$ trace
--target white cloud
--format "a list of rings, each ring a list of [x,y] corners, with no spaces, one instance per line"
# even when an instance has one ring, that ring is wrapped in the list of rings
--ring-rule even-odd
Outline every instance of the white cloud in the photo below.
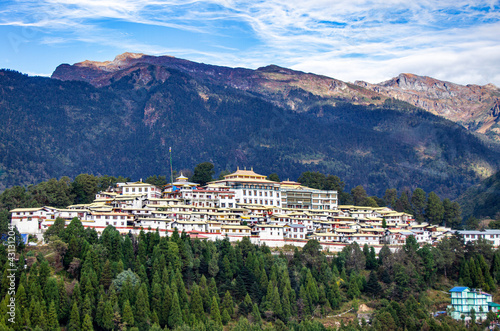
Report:
[[[38,1],[20,0],[5,7],[0,13],[0,25],[31,27],[50,31],[50,35],[40,39],[44,44],[60,44],[68,41],[78,41],[151,54],[168,54],[219,65],[257,67],[272,63],[326,75],[349,81],[360,79],[375,82],[387,79],[401,72],[412,72],[460,83],[493,83],[500,85],[499,49],[500,41],[500,14],[498,1],[452,0],[409,2],[405,0],[370,1],[366,0],[299,0],[265,0],[253,1],[231,0],[188,1],[174,0],[103,0],[60,0]],[[134,36],[102,24],[107,20],[140,24],[147,27],[163,27],[186,31],[194,34],[211,35],[214,39],[195,48],[182,45],[166,44],[162,45],[146,40],[136,40]],[[230,33],[225,27],[228,21],[241,25],[259,43],[247,48],[227,44],[213,46],[214,42]]]

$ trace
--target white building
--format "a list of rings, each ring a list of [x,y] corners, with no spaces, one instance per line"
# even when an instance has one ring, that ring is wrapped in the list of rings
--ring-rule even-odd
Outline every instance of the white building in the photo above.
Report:
[[[468,230],[457,230],[458,234],[462,237],[465,243],[469,242],[470,241],[475,241],[479,239],[483,239],[487,240],[491,242],[493,246],[497,247],[500,246],[500,230],[486,230],[482,231]]]
[[[140,181],[138,182],[117,183],[117,186],[123,196],[130,195],[146,195],[146,198],[150,199],[153,198],[161,198],[161,189],[151,184],[145,183]]]
[[[304,186],[297,182],[291,181],[284,181],[279,184],[281,184],[280,188],[282,199],[282,204],[283,208],[309,209],[316,210],[333,210],[337,209],[338,203],[338,192],[333,190],[320,190],[311,188]]]
[[[217,184],[229,187],[231,191],[234,191],[234,204],[248,204],[277,207],[277,209],[281,208],[280,183],[272,181],[266,179],[266,176],[257,174],[252,170],[240,170],[238,167],[238,170],[231,174],[224,176],[224,179],[210,183],[212,187]],[[230,208],[234,208],[231,206],[224,206]]]

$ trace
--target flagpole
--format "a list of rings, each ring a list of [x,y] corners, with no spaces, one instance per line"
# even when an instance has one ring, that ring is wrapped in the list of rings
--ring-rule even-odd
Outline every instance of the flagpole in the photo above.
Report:
[[[173,174],[172,159],[172,149],[173,148],[169,147],[170,158],[170,162],[171,178],[171,183],[173,186]]]

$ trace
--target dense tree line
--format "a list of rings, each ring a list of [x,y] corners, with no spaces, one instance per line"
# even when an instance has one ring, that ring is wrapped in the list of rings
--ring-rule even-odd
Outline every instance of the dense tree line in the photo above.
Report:
[[[457,284],[494,291],[500,282],[500,252],[485,241],[470,242],[465,245],[456,237],[446,238],[435,247],[427,245],[419,247],[414,237],[409,237],[405,245],[394,253],[385,245],[376,257],[373,247],[351,244],[335,255],[327,255],[320,251],[319,242],[312,240],[301,250],[295,248],[291,254],[273,254],[268,247],[252,245],[247,237],[234,245],[227,238],[215,242],[190,238],[184,233],[173,232],[170,237],[163,237],[156,231],[142,231],[138,236],[122,235],[112,226],[108,226],[99,238],[94,229],[85,229],[77,218],[65,228],[61,218],[45,233],[51,251],[40,253],[20,251],[16,276],[16,325],[11,325],[6,319],[9,266],[4,245],[0,246],[0,264],[4,267],[0,285],[0,328],[58,330],[63,327],[69,330],[221,330],[225,325],[234,330],[283,330],[325,330],[320,320],[330,314],[356,308],[363,302],[376,309],[370,325],[353,323],[340,327],[345,330],[371,329],[376,330],[419,330],[432,325],[435,330],[459,329],[461,324],[448,318],[434,320],[428,312],[436,308],[427,295],[427,289],[446,288],[446,284]]]

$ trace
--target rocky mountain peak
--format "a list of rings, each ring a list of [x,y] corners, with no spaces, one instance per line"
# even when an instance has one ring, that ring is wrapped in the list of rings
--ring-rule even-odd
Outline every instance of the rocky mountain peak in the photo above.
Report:
[[[500,90],[492,84],[483,86],[475,85],[462,85],[440,80],[431,77],[405,73],[403,73],[391,79],[377,84],[372,84],[361,81],[356,81],[355,84],[392,98],[404,101],[424,109],[430,112],[461,124],[468,128],[472,128],[479,133],[487,133],[491,130],[495,130],[495,134],[490,136],[500,141],[498,134],[499,130],[495,125],[498,117],[491,115],[497,113],[491,109],[496,109],[496,105],[500,102]]]

